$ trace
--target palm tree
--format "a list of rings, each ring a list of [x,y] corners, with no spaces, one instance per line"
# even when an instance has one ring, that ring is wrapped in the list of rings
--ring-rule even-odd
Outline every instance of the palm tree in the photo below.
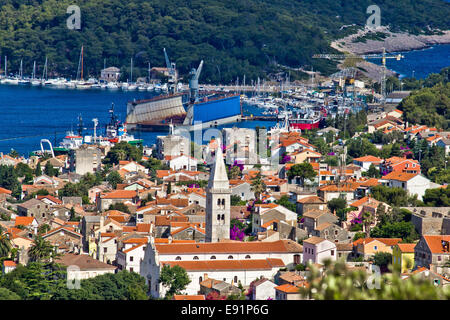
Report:
[[[364,230],[362,231],[366,233],[366,237],[369,237],[370,233],[370,227],[375,220],[375,218],[373,214],[369,211],[367,211],[363,213],[362,217]]]
[[[39,235],[35,239],[34,243],[28,252],[31,261],[41,262],[42,261],[46,261],[50,260],[53,256],[54,247],[47,241]]]
[[[0,228],[0,257],[8,257],[11,250],[11,243],[8,234],[5,232],[4,234],[1,225]]]
[[[262,193],[266,191],[266,186],[263,180],[260,172],[258,172],[256,176],[252,179],[251,188],[252,191],[254,192],[255,196],[256,199],[260,200],[261,196]]]

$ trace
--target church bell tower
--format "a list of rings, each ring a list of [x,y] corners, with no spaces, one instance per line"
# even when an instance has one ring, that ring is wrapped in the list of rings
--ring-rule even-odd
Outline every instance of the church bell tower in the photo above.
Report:
[[[220,140],[218,140],[218,147],[215,156],[215,162],[212,168],[206,192],[206,242],[218,242],[224,239],[230,239],[230,197],[231,191],[229,187],[229,182],[223,156]]]

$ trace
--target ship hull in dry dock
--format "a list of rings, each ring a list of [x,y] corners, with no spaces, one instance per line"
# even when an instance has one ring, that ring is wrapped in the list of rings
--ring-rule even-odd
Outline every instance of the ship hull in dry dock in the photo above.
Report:
[[[174,125],[175,129],[181,129],[191,131],[213,127],[224,124],[240,121],[241,117],[241,104],[239,95],[233,95],[204,98],[200,101],[193,104],[187,104],[187,111],[182,103],[183,97],[182,93],[173,95],[161,96],[154,99],[130,102],[127,108],[127,125],[130,130],[154,131],[163,132],[168,131],[170,124]]]

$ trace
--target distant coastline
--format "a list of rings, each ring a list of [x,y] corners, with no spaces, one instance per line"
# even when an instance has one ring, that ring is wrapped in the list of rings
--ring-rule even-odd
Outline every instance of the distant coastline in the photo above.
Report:
[[[330,46],[335,49],[341,52],[359,55],[381,53],[384,47],[387,52],[407,52],[427,49],[436,45],[450,44],[450,30],[442,31],[442,35],[414,35],[406,33],[391,33],[387,27],[382,27],[375,31],[386,35],[385,39],[379,40],[366,39],[363,43],[363,41],[354,42],[355,39],[364,37],[368,34],[368,30],[361,30],[356,33],[340,39],[333,41]],[[356,66],[365,70],[364,74],[375,81],[379,81],[382,70],[382,66],[369,61],[357,62]],[[387,69],[387,76],[392,76],[398,74],[397,72]]]
[[[362,37],[368,34],[368,30],[361,30],[357,33],[348,36],[344,38],[335,40],[331,43],[331,47],[342,52],[347,52],[355,54],[369,54],[382,52],[383,46],[387,52],[402,52],[425,49],[435,45],[444,44],[450,44],[450,30],[440,31],[444,34],[436,35],[414,35],[406,33],[393,33],[386,27],[382,27],[375,31],[377,32],[384,33],[386,38],[379,40],[368,39],[363,42],[352,42],[357,38]]]

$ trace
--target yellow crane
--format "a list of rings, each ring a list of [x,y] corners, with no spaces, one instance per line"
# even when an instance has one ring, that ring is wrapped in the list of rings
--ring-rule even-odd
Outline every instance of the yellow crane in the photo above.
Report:
[[[381,88],[382,102],[384,105],[386,98],[386,59],[395,59],[398,61],[405,57],[400,54],[387,56],[385,48],[382,48],[382,54],[369,54],[365,55],[347,54],[317,54],[313,55],[313,58],[330,59],[381,59],[383,72],[382,70]]]

